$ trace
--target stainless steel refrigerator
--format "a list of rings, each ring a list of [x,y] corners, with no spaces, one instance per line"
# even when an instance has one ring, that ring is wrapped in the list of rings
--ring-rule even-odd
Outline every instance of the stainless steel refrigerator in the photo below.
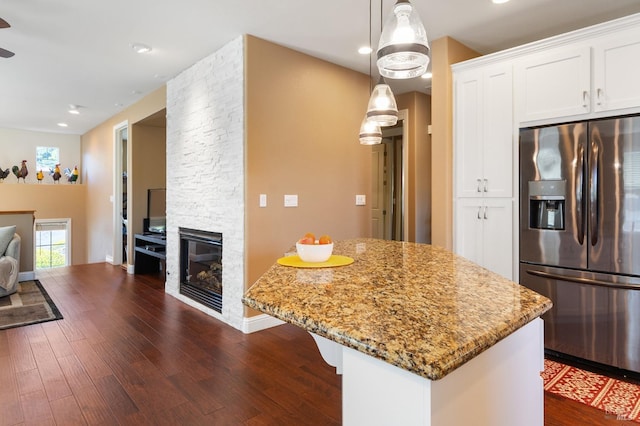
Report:
[[[640,373],[640,115],[534,128],[520,129],[520,283],[550,298],[555,306],[542,317],[545,321],[545,347],[553,351]]]

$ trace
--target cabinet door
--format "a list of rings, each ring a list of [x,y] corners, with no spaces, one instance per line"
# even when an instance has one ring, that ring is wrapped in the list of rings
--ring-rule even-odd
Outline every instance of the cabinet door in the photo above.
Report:
[[[633,29],[599,40],[594,46],[594,111],[605,111],[636,107],[640,107],[640,79],[637,74],[640,67],[640,29]]]
[[[482,244],[482,266],[507,278],[512,280],[513,276],[514,258],[515,254],[513,248],[513,201],[510,199],[485,199],[482,214],[483,229]]]
[[[532,121],[590,113],[590,47],[564,47],[551,50],[528,57],[517,64],[515,74],[519,116],[519,121]]]
[[[513,166],[514,162],[513,153],[514,138],[513,125],[513,85],[511,64],[487,69],[484,73],[483,108],[483,151],[482,155],[483,163],[483,174],[482,189],[485,196],[496,197],[511,197],[513,190]]]
[[[482,161],[483,150],[482,141],[482,72],[473,70],[456,74],[455,89],[454,144],[455,156],[454,165],[456,184],[456,197],[477,197],[482,195],[483,166]]]
[[[456,200],[455,210],[456,214],[455,233],[455,253],[476,263],[482,264],[482,242],[483,210],[482,199],[461,198]]]

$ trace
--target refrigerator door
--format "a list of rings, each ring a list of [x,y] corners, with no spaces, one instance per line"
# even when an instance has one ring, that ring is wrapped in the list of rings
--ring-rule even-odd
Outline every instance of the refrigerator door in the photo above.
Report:
[[[586,161],[587,123],[575,123],[566,125],[520,129],[520,260],[532,263],[577,268],[587,268],[586,219]]]
[[[520,281],[527,287],[553,300],[553,307],[542,316],[544,323],[545,348],[584,359],[640,373],[640,278],[586,272],[520,263]]]
[[[588,217],[588,245],[589,257],[588,266],[590,270],[640,276],[640,116],[601,120],[590,122],[588,189],[589,212]]]

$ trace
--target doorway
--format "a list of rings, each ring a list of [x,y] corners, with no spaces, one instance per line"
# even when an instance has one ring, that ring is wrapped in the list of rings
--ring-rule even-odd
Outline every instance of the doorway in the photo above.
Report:
[[[128,122],[127,121],[114,125],[114,174],[113,211],[114,229],[113,252],[113,264],[127,266],[129,256],[129,252],[127,243],[129,223],[128,194],[128,173],[127,169],[128,159]]]
[[[372,238],[401,241],[405,241],[407,226],[407,197],[406,193],[407,153],[407,136],[404,130],[407,126],[407,111],[403,110],[399,112],[399,119],[396,126],[382,128],[382,144],[373,146],[372,153]]]

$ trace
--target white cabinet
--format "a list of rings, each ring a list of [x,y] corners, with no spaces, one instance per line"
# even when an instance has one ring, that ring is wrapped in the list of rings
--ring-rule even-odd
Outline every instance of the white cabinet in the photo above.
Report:
[[[532,122],[551,119],[555,122],[582,119],[635,112],[629,109],[640,109],[640,80],[637,76],[637,71],[640,66],[640,28],[634,27],[559,47],[544,50],[524,56],[516,62],[514,72],[515,90],[519,122]]]
[[[593,77],[594,109],[597,112],[637,107],[640,106],[640,79],[637,74],[640,69],[640,30],[635,28],[614,35],[598,39],[594,45],[594,73]]]
[[[561,116],[568,116],[590,113],[590,64],[591,60],[590,47],[563,47],[531,55],[517,62],[515,66],[515,84],[520,114],[520,121],[532,121]]]
[[[455,249],[456,253],[480,265],[509,279],[513,279],[514,252],[513,247],[513,199],[497,198],[458,198],[456,202],[455,209],[456,215],[455,238]]]
[[[455,89],[454,138],[456,190],[456,197],[511,197],[513,190],[513,90],[511,64],[507,63],[454,73]]]

